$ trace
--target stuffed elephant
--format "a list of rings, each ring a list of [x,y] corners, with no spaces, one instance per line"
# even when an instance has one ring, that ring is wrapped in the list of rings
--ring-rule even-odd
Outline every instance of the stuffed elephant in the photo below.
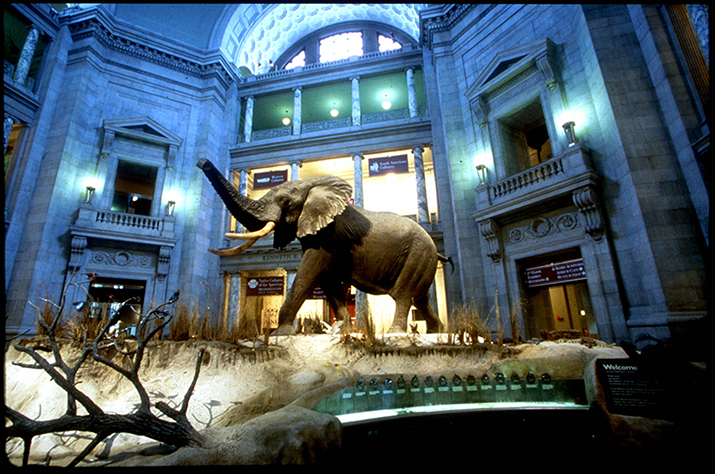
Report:
[[[397,304],[390,332],[406,332],[409,309],[413,304],[427,323],[428,332],[439,331],[439,320],[429,303],[429,290],[434,278],[438,261],[452,261],[438,253],[435,245],[427,232],[411,219],[388,212],[373,212],[351,205],[352,187],[342,179],[334,176],[321,176],[286,182],[272,188],[260,199],[254,200],[240,194],[209,160],[202,159],[196,164],[204,173],[233,216],[248,230],[241,234],[227,233],[226,237],[247,240],[242,246],[210,251],[218,255],[235,255],[247,249],[259,239],[274,231],[273,246],[282,249],[297,237],[304,252],[293,284],[287,293],[279,312],[279,334],[292,333],[292,325],[298,311],[314,287],[319,284],[338,320],[349,322],[343,283],[349,284],[366,293],[378,295],[389,294]]]

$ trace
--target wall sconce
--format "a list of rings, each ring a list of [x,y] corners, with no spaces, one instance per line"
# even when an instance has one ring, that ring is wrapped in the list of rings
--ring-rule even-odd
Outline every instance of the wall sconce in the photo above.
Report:
[[[565,132],[567,139],[569,147],[574,146],[577,142],[575,135],[574,127],[576,122],[570,121],[563,124],[563,128]]]
[[[169,216],[173,216],[174,214],[175,207],[176,203],[175,201],[168,201],[166,212],[166,215]]]
[[[95,191],[95,188],[92,186],[86,186],[86,192],[84,204],[91,204],[92,198]]]
[[[480,184],[486,184],[486,179],[487,169],[486,165],[482,164],[476,166],[477,173],[480,181]]]

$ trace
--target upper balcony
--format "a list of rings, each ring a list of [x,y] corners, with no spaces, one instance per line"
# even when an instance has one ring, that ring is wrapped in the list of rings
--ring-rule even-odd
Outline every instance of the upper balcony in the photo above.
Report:
[[[80,235],[97,239],[130,242],[154,245],[174,246],[175,241],[175,217],[171,215],[156,217],[98,209],[84,202],[80,207],[77,220],[71,228],[72,235]]]
[[[573,193],[580,189],[597,185],[599,176],[593,171],[590,157],[586,149],[577,144],[568,148],[562,153],[526,170],[493,183],[482,182],[476,189],[478,210],[471,215],[477,222],[505,217],[509,215],[523,212],[536,206],[544,206],[546,202],[563,199],[572,200]]]

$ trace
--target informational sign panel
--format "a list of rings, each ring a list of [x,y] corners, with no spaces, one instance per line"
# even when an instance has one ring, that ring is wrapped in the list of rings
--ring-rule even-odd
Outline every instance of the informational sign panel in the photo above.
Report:
[[[583,259],[576,259],[537,267],[527,268],[525,272],[526,282],[528,287],[544,286],[582,280],[586,280],[586,274]]]
[[[392,173],[398,174],[401,173],[408,173],[409,169],[407,155],[400,155],[398,156],[378,158],[373,158],[368,160],[369,166],[369,176],[380,176]]]
[[[247,285],[247,296],[266,296],[283,295],[284,289],[284,276],[271,276],[269,277],[253,277],[248,280]]]
[[[255,174],[253,184],[253,190],[267,189],[271,188],[279,184],[283,183],[287,181],[287,170],[273,170],[275,171],[270,171],[258,173]]]
[[[668,418],[670,410],[665,391],[666,383],[664,374],[660,374],[651,368],[646,368],[635,359],[597,359],[597,376],[603,388],[608,410],[612,413],[617,414],[658,418]]]
[[[326,298],[324,293],[323,293],[322,289],[318,284],[309,295],[307,299],[324,299]]]

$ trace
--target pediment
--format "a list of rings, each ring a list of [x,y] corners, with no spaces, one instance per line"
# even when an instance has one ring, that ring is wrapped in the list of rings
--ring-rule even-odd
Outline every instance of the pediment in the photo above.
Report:
[[[539,58],[551,56],[555,48],[555,44],[547,38],[545,38],[531,43],[497,53],[480,73],[464,95],[471,98],[482,94],[498,86],[513,77],[533,66]]]
[[[148,117],[140,117],[138,118],[104,120],[103,124],[106,131],[140,140],[172,146],[179,147],[183,140],[177,135]]]

